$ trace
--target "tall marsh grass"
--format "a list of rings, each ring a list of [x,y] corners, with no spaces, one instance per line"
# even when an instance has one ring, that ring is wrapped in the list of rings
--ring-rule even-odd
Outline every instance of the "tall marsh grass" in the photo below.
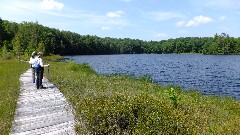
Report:
[[[96,74],[87,64],[79,65],[72,62],[70,63],[52,63],[50,71],[47,75],[49,79],[57,85],[71,103],[75,110],[75,117],[77,121],[76,130],[79,134],[240,134],[240,102],[230,98],[206,97],[195,91],[187,92],[182,91],[179,87],[170,86],[166,87],[151,83],[148,77],[137,80],[130,77],[114,75],[112,76],[104,76]]]
[[[19,85],[20,87],[19,80],[20,76],[23,72],[27,70],[28,66],[28,64],[14,60],[0,60],[0,134],[9,134],[9,133],[12,123],[15,111],[17,101],[19,94]]]

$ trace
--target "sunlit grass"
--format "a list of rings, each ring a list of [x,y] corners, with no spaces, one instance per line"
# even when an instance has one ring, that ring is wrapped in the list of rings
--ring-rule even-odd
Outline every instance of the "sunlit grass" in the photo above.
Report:
[[[50,72],[46,74],[50,80],[57,85],[74,107],[75,111],[75,116],[77,121],[76,130],[79,134],[240,134],[240,102],[229,98],[207,97],[195,91],[188,92],[184,92],[178,87],[171,86],[165,87],[151,83],[148,77],[137,80],[128,76],[118,76],[120,75],[107,76],[97,75],[87,64],[79,65],[72,62],[68,63],[51,63]]]
[[[28,64],[14,60],[0,60],[0,134],[9,134],[9,133],[12,123],[15,111],[15,109],[17,101],[19,94],[19,85],[20,87],[19,80],[20,76],[23,72],[27,70],[28,66]]]

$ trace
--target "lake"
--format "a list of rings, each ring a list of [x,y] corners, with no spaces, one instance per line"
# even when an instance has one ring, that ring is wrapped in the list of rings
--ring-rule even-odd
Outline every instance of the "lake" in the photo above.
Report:
[[[190,54],[131,54],[127,55],[92,55],[70,56],[65,57],[72,59],[77,63],[88,63],[97,73],[102,74],[127,74],[133,76],[145,76],[147,75],[151,77],[153,81],[162,85],[167,85],[171,84],[179,86],[186,90],[192,89],[196,89],[205,95],[209,95],[224,96],[232,97],[239,100],[240,98],[240,55],[212,55]]]

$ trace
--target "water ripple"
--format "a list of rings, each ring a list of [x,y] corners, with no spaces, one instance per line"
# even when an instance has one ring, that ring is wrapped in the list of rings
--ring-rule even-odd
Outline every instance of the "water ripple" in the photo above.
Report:
[[[128,74],[133,76],[150,75],[153,80],[158,83],[162,85],[167,85],[171,84],[180,86],[186,90],[191,89],[197,89],[205,95],[209,95],[228,96],[232,97],[236,99],[240,99],[240,55],[210,55],[188,54],[143,54],[139,55],[102,55],[80,56],[67,56],[65,57],[73,59],[78,63],[87,63],[97,72],[103,74]]]

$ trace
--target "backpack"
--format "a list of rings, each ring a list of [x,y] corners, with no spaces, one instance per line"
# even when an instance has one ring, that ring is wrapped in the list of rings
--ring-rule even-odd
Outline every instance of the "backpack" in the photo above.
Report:
[[[39,69],[40,68],[40,64],[39,59],[35,59],[33,66],[35,69]]]

